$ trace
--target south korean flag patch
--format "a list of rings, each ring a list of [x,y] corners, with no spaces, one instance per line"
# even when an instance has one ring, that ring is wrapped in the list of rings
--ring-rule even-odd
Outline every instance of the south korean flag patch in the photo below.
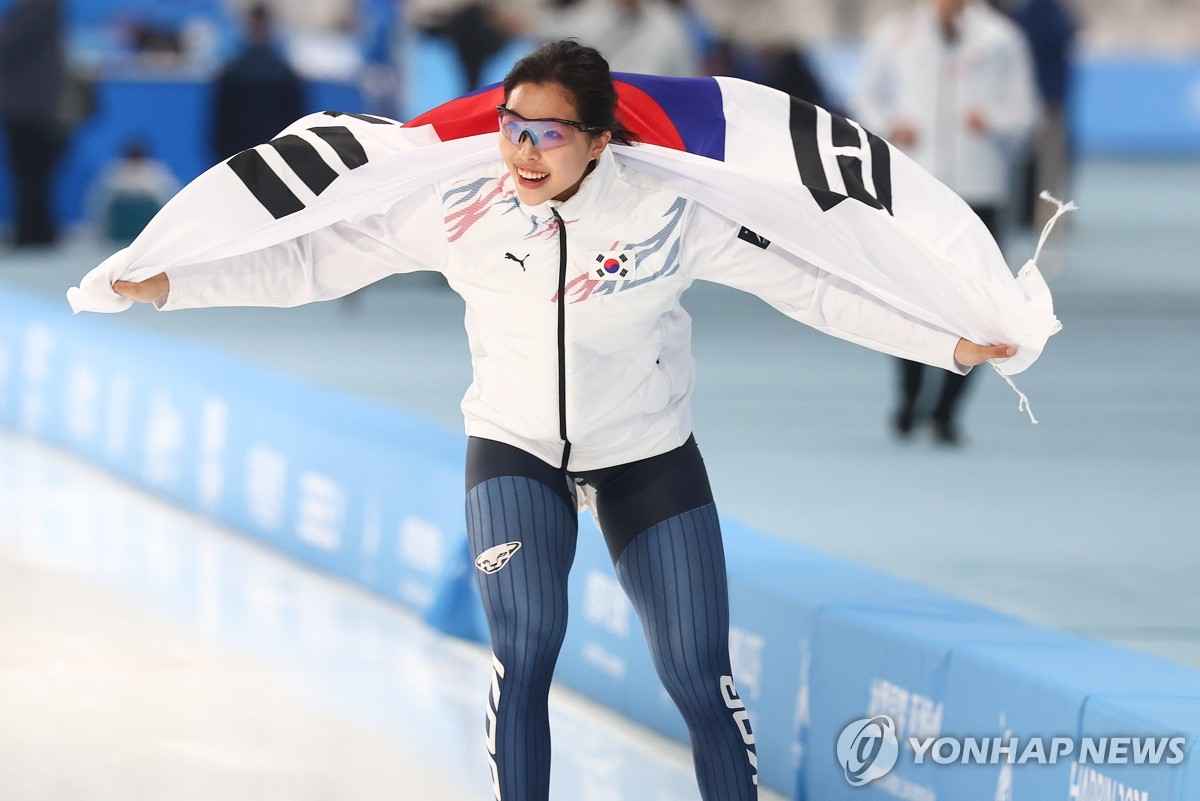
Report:
[[[615,251],[597,253],[594,260],[597,265],[593,272],[595,278],[605,281],[614,281],[634,277],[636,268],[636,261],[629,253]]]

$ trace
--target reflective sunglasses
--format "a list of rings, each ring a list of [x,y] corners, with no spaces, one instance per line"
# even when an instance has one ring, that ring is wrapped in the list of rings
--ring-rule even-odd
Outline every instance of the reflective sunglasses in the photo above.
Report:
[[[574,140],[576,132],[595,134],[602,132],[605,128],[578,122],[554,118],[528,119],[502,105],[498,105],[499,129],[501,134],[515,145],[520,145],[523,136],[528,134],[532,145],[539,150],[548,150],[568,144]]]

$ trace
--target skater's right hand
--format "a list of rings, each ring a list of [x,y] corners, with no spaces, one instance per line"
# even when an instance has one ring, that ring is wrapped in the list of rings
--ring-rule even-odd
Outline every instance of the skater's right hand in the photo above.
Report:
[[[160,273],[145,280],[136,282],[116,280],[112,285],[114,292],[140,302],[154,302],[166,297],[170,289],[169,279],[165,273]]]
[[[961,337],[954,351],[954,358],[956,362],[964,367],[973,367],[991,359],[1002,359],[1010,357],[1016,354],[1017,350],[1014,346],[1005,344],[995,345],[984,345],[978,344]]]

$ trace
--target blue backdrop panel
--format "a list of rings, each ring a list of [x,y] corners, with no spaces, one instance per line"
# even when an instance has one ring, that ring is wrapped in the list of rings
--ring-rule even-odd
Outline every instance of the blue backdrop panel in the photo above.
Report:
[[[1076,150],[1081,156],[1138,157],[1194,157],[1200,154],[1200,102],[1196,101],[1200,77],[1200,58],[1102,55],[1094,54],[1083,57],[1075,66],[1076,90],[1072,104],[1072,130]],[[140,139],[186,183],[215,162],[210,149],[210,86],[205,82],[188,79],[173,80],[112,78],[97,85],[97,113],[76,131],[56,178],[55,210],[60,221],[77,222],[84,218],[87,189],[130,139]],[[412,116],[464,92],[461,70],[447,42],[420,36],[406,53],[406,111]],[[363,101],[357,86],[314,82],[308,86],[308,110],[362,111]],[[518,41],[490,62],[484,82],[500,81],[514,59],[530,47],[527,42]],[[11,220],[11,188],[7,159],[0,159],[0,220]],[[840,48],[831,48],[840,74],[853,69],[858,57]]]
[[[96,180],[132,140],[145,144],[152,155],[164,162],[181,182],[190,181],[217,161],[211,150],[211,88],[208,83],[189,79],[113,79],[103,80],[96,87],[96,112],[75,130],[58,167],[54,187],[54,212],[60,221],[72,223],[86,220],[88,192]],[[333,110],[357,112],[362,110],[362,97],[356,86],[324,82],[311,82],[306,85],[307,111]],[[11,181],[6,149],[0,135],[0,220],[12,219]]]
[[[1079,151],[1085,155],[1119,157],[1194,157],[1200,154],[1200,56],[1088,56],[1075,70],[1076,91],[1072,106],[1072,127]]]
[[[74,25],[99,25],[109,23],[121,18],[135,18],[172,30],[176,29],[189,19],[199,18],[218,23],[233,21],[234,17],[220,0],[113,0],[69,0],[64,4],[69,22]]]

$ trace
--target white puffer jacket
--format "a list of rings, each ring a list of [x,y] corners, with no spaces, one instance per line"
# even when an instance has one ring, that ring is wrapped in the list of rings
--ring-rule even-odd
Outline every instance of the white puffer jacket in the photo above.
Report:
[[[954,370],[953,352],[958,337],[910,317],[759,238],[606,152],[573,198],[532,207],[521,204],[502,163],[493,162],[418,193],[373,216],[330,226],[237,259],[236,271],[218,260],[174,274],[165,309],[239,304],[290,306],[339,295],[390,272],[440,270],[463,299],[475,377],[462,402],[467,433],[515,445],[551,464],[582,470],[616,465],[663,453],[684,443],[691,432],[690,398],[695,377],[690,345],[691,320],[679,301],[692,280],[709,280],[753,293],[789,316],[831,334],[881,351]]]

